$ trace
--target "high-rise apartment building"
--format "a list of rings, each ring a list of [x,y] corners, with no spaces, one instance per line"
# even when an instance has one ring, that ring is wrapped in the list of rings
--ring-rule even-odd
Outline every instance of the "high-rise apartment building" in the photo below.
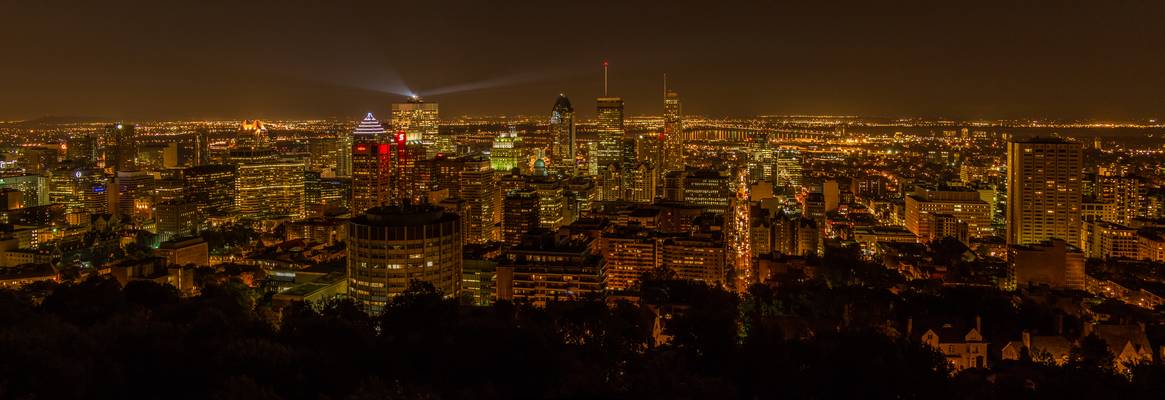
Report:
[[[1082,181],[1081,177],[1083,158],[1081,144],[1060,139],[1035,138],[1022,140],[1014,140],[1008,143],[1007,216],[1007,244],[1012,245],[1036,244],[1052,239],[1060,239],[1071,244],[1079,243],[1081,224]]]

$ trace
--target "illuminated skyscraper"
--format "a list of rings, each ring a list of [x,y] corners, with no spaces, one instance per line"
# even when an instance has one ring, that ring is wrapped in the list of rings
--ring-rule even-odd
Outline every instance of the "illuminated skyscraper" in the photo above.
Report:
[[[98,152],[97,140],[94,136],[86,134],[78,137],[68,137],[66,153],[68,159],[84,163],[84,165],[91,165],[96,164]]]
[[[364,119],[360,121],[354,130],[349,133],[346,132],[340,133],[337,139],[337,145],[339,149],[337,156],[337,163],[335,171],[337,177],[352,177],[352,152],[353,146],[358,137],[360,141],[369,142],[373,142],[384,139],[385,131],[382,125],[375,118],[372,113],[367,113]]]
[[[117,171],[128,170],[134,167],[137,155],[137,150],[138,142],[136,136],[134,125],[118,123],[113,125],[109,125],[105,127],[104,143],[104,165],[107,171],[113,173]]]
[[[559,94],[551,113],[549,127],[553,143],[550,153],[552,160],[552,164],[557,170],[564,171],[570,175],[575,173],[576,138],[573,107],[565,94]]]
[[[198,128],[194,134],[194,150],[193,165],[196,166],[205,165],[209,164],[209,133],[206,128]]]
[[[1079,143],[1069,142],[1061,139],[1036,138],[1024,140],[1014,140],[1008,143],[1007,244],[1012,245],[1038,244],[1051,239],[1060,239],[1071,244],[1079,243],[1081,223],[1082,181],[1082,147]]]
[[[734,193],[731,186],[732,180],[727,176],[719,171],[708,169],[688,170],[683,180],[683,200],[691,204],[704,207],[707,212],[724,213],[729,210]]]
[[[233,214],[235,207],[237,172],[237,167],[233,165],[202,165],[188,168],[183,171],[183,180],[186,201],[195,205],[201,215],[208,216],[220,216]]]
[[[117,201],[111,202],[110,213],[119,216],[123,222],[138,221],[151,218],[154,204],[154,177],[142,171],[118,171],[115,180],[115,184],[111,189],[116,188],[116,191],[110,191],[110,195],[114,197]]]
[[[477,244],[500,240],[500,234],[499,227],[502,214],[501,193],[498,189],[497,180],[494,170],[490,166],[490,160],[482,156],[475,156],[466,158],[460,172],[459,187],[459,195],[465,202],[466,211],[464,217],[468,219],[466,223],[466,242]]]
[[[239,165],[236,186],[236,209],[242,216],[286,215],[295,218],[304,218],[304,175],[305,165],[301,162],[280,160],[269,162]]]
[[[607,75],[608,63],[604,61],[603,66],[603,96],[597,99],[597,131],[598,137],[597,152],[592,152],[587,156],[594,159],[598,169],[612,165],[620,165],[624,160],[623,140],[625,135],[624,118],[624,103],[622,98],[608,96],[608,89]]]
[[[439,112],[438,103],[425,102],[420,97],[414,96],[404,103],[393,103],[392,108],[392,129],[397,132],[405,132],[407,142],[416,142],[433,143],[437,152],[451,152],[452,148],[447,148],[452,142],[444,143],[439,134]]]
[[[605,166],[621,164],[623,160],[624,117],[624,106],[623,99],[618,97],[599,97],[597,101],[597,109],[598,153],[596,159],[597,164],[601,168]]]
[[[527,168],[522,156],[524,150],[521,145],[522,141],[515,129],[512,126],[509,132],[502,132],[493,142],[490,153],[491,167],[496,171],[504,173],[508,173],[515,168],[520,168],[524,173]]]
[[[156,232],[158,236],[158,242],[164,242],[174,238],[187,237],[195,235],[199,232],[201,222],[197,208],[194,204],[178,201],[156,203],[155,210],[157,226]]]
[[[54,171],[49,181],[48,199],[50,203],[65,204],[66,213],[75,214],[106,213],[107,196],[105,190],[107,179],[102,170],[94,168],[78,168],[74,169],[62,167]],[[29,195],[24,194],[24,202],[26,206],[30,202]]]
[[[370,208],[389,204],[395,200],[391,179],[393,175],[392,154],[392,145],[381,141],[386,139],[386,132],[372,114],[368,113],[352,133],[352,144],[349,148],[348,156],[350,164],[351,188],[351,211],[354,216]]]
[[[427,282],[446,296],[457,297],[461,283],[463,239],[459,217],[431,205],[375,207],[349,221],[348,229],[348,295],[362,304],[369,313],[379,313],[391,298],[404,292],[412,279]]]
[[[528,177],[526,184],[528,188],[535,191],[539,198],[539,209],[540,227],[554,231],[568,222],[565,219],[566,198],[562,180],[552,176],[540,176],[537,175]]]
[[[682,171],[684,167],[682,109],[678,93],[666,89],[666,77],[665,80],[664,103],[664,130],[663,134],[664,148],[664,164],[657,167],[662,168],[661,174],[670,171]]]
[[[507,244],[514,246],[521,243],[522,236],[532,229],[540,226],[540,206],[538,193],[531,189],[512,190],[506,194],[504,201],[504,239]]]
[[[30,207],[46,205],[50,204],[50,194],[49,181],[45,176],[33,174],[16,175],[0,176],[0,188],[10,188],[21,192],[22,196],[22,204],[26,207]]]
[[[802,182],[802,157],[800,152],[795,150],[783,150],[778,152],[776,159],[775,186],[795,191],[800,189]]]
[[[359,214],[370,208],[395,203],[392,187],[392,152],[391,145],[372,141],[362,141],[355,142],[351,151],[352,164],[351,209],[353,215]]]

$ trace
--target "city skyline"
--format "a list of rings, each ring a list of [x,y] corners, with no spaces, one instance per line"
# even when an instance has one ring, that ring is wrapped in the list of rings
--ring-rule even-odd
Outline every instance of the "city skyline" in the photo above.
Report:
[[[0,71],[7,93],[0,98],[0,120],[22,120],[48,115],[98,116],[112,119],[273,118],[345,117],[374,111],[416,93],[444,104],[444,115],[526,115],[542,113],[546,99],[560,92],[581,100],[601,95],[601,61],[611,62],[610,95],[625,98],[628,115],[661,114],[658,98],[664,73],[684,97],[688,114],[714,116],[793,115],[941,116],[955,118],[1072,118],[1121,120],[1158,118],[1165,104],[1154,88],[1165,86],[1165,61],[1152,40],[1165,34],[1152,17],[1161,14],[1160,3],[1047,5],[993,3],[963,6],[911,2],[873,6],[851,1],[827,5],[752,4],[706,8],[695,2],[637,3],[606,13],[612,4],[542,6],[464,3],[388,5],[352,3],[346,7],[293,4],[208,4],[174,9],[132,1],[121,5],[18,4],[12,9],[13,23],[0,27],[2,36],[14,37]],[[579,117],[591,119],[593,110],[583,108]]]
[[[1165,146],[1163,29],[1154,4],[850,2],[824,4],[593,1],[531,4],[453,0],[438,2],[131,2],[116,4],[21,4],[0,27],[6,57],[0,68],[0,186],[0,398],[351,399],[446,399],[1159,398],[1165,391]]]

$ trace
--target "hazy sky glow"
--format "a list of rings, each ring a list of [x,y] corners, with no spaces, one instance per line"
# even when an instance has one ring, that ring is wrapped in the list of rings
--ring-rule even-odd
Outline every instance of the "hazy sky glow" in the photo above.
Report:
[[[526,114],[547,113],[559,91],[567,93],[585,116],[593,113],[592,99],[601,91],[601,60],[611,60],[611,94],[625,96],[629,115],[661,112],[662,73],[683,96],[687,112],[718,116],[769,114],[826,114],[1009,117],[1149,118],[1165,115],[1165,1],[1068,2],[969,2],[965,5],[931,4],[940,2],[833,2],[829,5],[780,4],[776,2],[640,1],[524,2],[450,1],[419,2],[229,1],[159,2],[30,1],[5,5],[0,30],[5,55],[0,61],[0,119],[31,118],[44,115],[81,115],[126,118],[356,117],[367,111],[382,112],[410,91],[441,102],[443,115]]]

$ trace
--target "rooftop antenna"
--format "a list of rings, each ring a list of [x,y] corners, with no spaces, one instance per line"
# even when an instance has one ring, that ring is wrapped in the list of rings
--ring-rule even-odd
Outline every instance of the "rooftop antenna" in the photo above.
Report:
[[[603,65],[603,93],[604,97],[608,96],[608,62],[604,60]]]
[[[663,92],[665,99],[667,95],[667,73],[664,73],[663,76]]]

